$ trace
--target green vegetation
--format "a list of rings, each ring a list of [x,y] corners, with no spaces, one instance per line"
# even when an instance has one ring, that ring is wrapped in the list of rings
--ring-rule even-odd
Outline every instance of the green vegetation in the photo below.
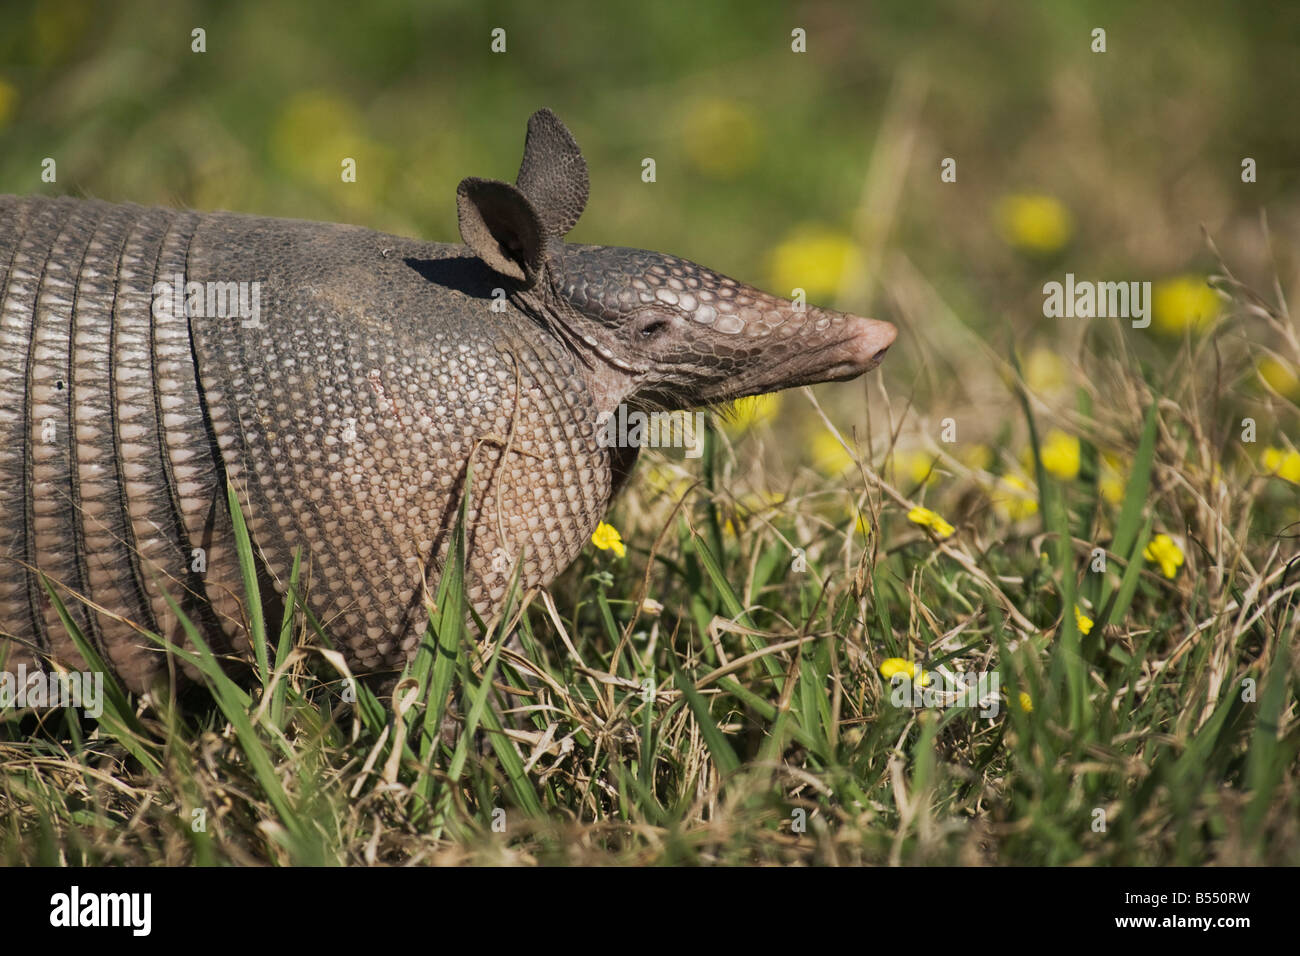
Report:
[[[455,235],[453,191],[462,175],[508,176],[517,165],[526,115],[548,104],[573,128],[593,168],[593,199],[572,240],[662,248],[784,293],[895,322],[901,334],[883,367],[863,380],[751,403],[709,429],[702,462],[648,451],[608,519],[627,550],[618,557],[607,534],[534,601],[513,593],[508,615],[469,640],[455,559],[435,594],[429,638],[389,702],[352,678],[321,626],[293,599],[282,620],[259,621],[264,650],[244,683],[230,681],[198,638],[190,658],[212,691],[185,703],[111,693],[98,723],[63,712],[0,715],[0,861],[11,863],[1083,863],[1101,865],[1300,863],[1300,559],[1300,343],[1286,297],[1295,298],[1300,142],[1286,93],[1300,87],[1291,42],[1300,8],[1279,4],[1259,17],[1225,4],[898,4],[781,6],[667,3],[600,13],[574,3],[412,13],[399,4],[290,6],[127,3],[110,16],[85,3],[32,2],[0,41],[0,187],[344,221],[450,241]],[[1070,274],[1093,281],[1152,281],[1152,321],[1043,317],[1043,284]],[[997,672],[999,708],[896,706],[881,667],[936,682],[946,673]],[[339,182],[339,156],[358,158],[358,183]],[[508,29],[508,54],[487,53],[492,27]],[[809,30],[808,54],[788,51],[793,26]],[[44,156],[58,159],[58,183],[39,183]],[[207,28],[207,54],[189,52],[192,27]],[[657,159],[657,183],[641,182],[643,157]],[[1107,29],[1107,53],[1088,49],[1096,26]],[[956,158],[957,182],[939,180],[943,158]],[[1242,183],[1242,158],[1257,161],[1258,182]]]

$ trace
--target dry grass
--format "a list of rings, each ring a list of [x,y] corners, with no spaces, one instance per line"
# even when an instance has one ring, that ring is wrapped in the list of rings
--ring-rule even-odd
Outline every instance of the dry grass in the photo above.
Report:
[[[1053,389],[1037,391],[998,350],[972,339],[984,377],[961,382],[970,395],[1003,390],[999,414],[953,414],[970,434],[954,445],[939,439],[943,408],[917,409],[879,372],[868,383],[870,418],[842,433],[808,391],[809,408],[854,456],[842,474],[770,471],[766,428],[711,430],[702,468],[651,453],[612,518],[630,545],[625,561],[591,548],[567,574],[479,645],[449,616],[435,620],[451,664],[417,666],[386,709],[363,686],[352,702],[341,662],[302,613],[291,618],[266,677],[246,695],[211,666],[213,693],[178,707],[151,699],[94,727],[65,714],[17,715],[3,724],[0,857],[9,863],[603,863],[1300,863],[1297,697],[1297,487],[1260,467],[1262,445],[1284,446],[1298,407],[1261,383],[1255,368],[1264,350],[1300,366],[1295,329],[1279,287],[1263,298],[1236,281],[1225,264],[1215,280],[1226,306],[1213,330],[1187,339],[1163,368],[1134,357],[1124,325],[1091,322]],[[896,707],[878,667],[892,656],[920,662],[931,673],[997,671],[1002,691],[998,716],[984,719],[975,708]],[[908,329],[945,309],[912,266],[895,261],[887,281]],[[1078,437],[1079,474],[1064,478],[1020,455],[1054,429]],[[1185,561],[1171,580],[1141,555],[1155,533],[1177,540]],[[1019,472],[1030,495],[1014,514],[997,503],[999,481]],[[956,526],[946,538],[907,519],[922,504]],[[1102,485],[1107,458],[1120,463],[1124,500],[1111,501]],[[899,448],[921,448],[930,463],[921,475]],[[1256,418],[1258,443],[1241,443],[1241,418]],[[1091,571],[1095,548],[1105,549],[1107,571]]]

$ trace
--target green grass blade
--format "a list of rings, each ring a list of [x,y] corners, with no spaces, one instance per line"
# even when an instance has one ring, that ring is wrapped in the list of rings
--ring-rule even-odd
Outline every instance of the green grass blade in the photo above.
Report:
[[[289,656],[291,650],[299,587],[301,556],[301,549],[295,549],[294,559],[284,603],[284,607],[276,653],[274,670],[278,672]],[[281,679],[273,686],[270,704],[270,720],[278,727],[283,727],[288,684],[287,680]]]
[[[306,826],[284,789],[264,742],[257,732],[250,716],[252,700],[226,673],[195,625],[168,594],[163,593],[168,605],[177,616],[194,651],[172,646],[172,651],[199,669],[219,708],[234,730],[242,751],[277,815],[289,833],[295,849],[301,853],[305,848]],[[246,595],[252,601],[256,595]]]
[[[235,487],[227,481],[227,499],[232,521],[235,542],[249,622],[249,636],[252,643],[258,675],[263,688],[269,683],[268,644],[260,591],[257,581],[256,564],[249,535]]]
[[[1129,609],[1140,580],[1143,563],[1142,553],[1151,537],[1151,520],[1149,516],[1144,521],[1140,532],[1130,554],[1122,577],[1119,589],[1115,594],[1114,600],[1108,610],[1104,610],[1106,624],[1111,625],[1119,624]]]
[[[1111,549],[1113,553],[1126,559],[1132,564],[1141,562],[1135,558],[1136,551],[1132,545],[1148,520],[1144,515],[1147,507],[1157,430],[1157,402],[1153,401],[1147,411],[1120,512]],[[1111,578],[1108,574],[1102,588],[1099,606],[1105,607],[1113,590]]]
[[[102,675],[104,687],[103,711],[98,720],[104,730],[120,743],[150,773],[159,773],[161,769],[160,758],[148,742],[148,735],[136,717],[125,692],[117,681],[113,672],[71,618],[64,603],[44,574],[39,574],[39,580],[69,636],[74,643],[91,673]]]
[[[754,622],[743,606],[722,569],[717,557],[702,537],[697,534],[694,541],[699,558],[727,613],[734,621],[749,629],[754,629]],[[784,673],[781,665],[770,655],[766,655],[760,659],[761,665],[770,677],[778,678]],[[764,645],[761,639],[753,635],[745,635],[745,643],[753,650],[761,650]]]
[[[734,775],[740,767],[740,761],[713,719],[708,703],[689,678],[681,671],[676,662],[670,655],[670,659],[676,684],[686,698],[706,745],[716,764],[720,775],[724,778]]]

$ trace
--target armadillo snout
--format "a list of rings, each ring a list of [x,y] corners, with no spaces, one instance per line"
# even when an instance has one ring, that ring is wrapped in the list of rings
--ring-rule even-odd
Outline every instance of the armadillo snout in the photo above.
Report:
[[[566,316],[575,339],[584,340],[600,357],[621,369],[636,370],[635,393],[669,407],[689,407],[802,385],[853,378],[877,366],[897,334],[891,324],[781,298],[688,261],[653,251],[616,247],[568,246],[552,263],[562,295],[573,312]]]
[[[845,317],[848,321],[850,336],[843,345],[845,364],[855,369],[849,377],[871,370],[880,364],[886,352],[895,340],[897,333],[897,328],[888,322],[849,315]]]

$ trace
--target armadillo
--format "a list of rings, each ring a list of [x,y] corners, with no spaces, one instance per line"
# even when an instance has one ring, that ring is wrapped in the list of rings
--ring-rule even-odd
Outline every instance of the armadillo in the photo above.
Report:
[[[167,655],[143,631],[187,643],[168,594],[227,658],[248,660],[251,649],[226,487],[235,487],[255,550],[265,597],[282,599],[296,550],[304,554],[307,602],[360,675],[401,669],[419,645],[472,462],[466,516],[466,598],[485,620],[499,610],[515,571],[527,591],[551,583],[583,549],[630,471],[638,449],[603,441],[602,423],[618,408],[689,409],[804,384],[852,378],[874,367],[896,336],[893,325],[779,298],[675,256],[636,249],[566,243],[588,200],[588,168],[570,132],[549,109],[531,116],[516,183],[466,177],[456,191],[462,245],[419,241],[346,225],[153,208],[69,198],[0,198],[0,668],[85,665],[35,572],[46,575],[82,632],[127,688],[145,691],[168,670]]]

